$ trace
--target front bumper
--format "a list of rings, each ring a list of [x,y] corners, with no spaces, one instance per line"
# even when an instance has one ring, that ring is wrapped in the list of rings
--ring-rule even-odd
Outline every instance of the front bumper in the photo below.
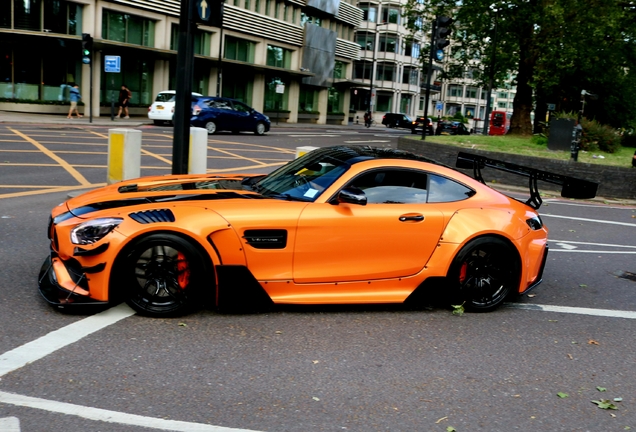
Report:
[[[89,297],[89,293],[86,285],[87,277],[86,273],[82,273],[70,268],[52,252],[42,264],[38,278],[38,285],[40,293],[47,302],[58,307],[96,305],[104,305],[109,303],[107,302],[98,301]]]

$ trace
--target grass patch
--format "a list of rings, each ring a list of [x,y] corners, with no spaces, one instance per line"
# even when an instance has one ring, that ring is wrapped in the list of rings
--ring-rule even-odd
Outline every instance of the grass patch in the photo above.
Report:
[[[548,150],[545,141],[530,137],[507,136],[459,135],[457,136],[439,136],[427,137],[431,142],[458,146],[463,148],[531,156],[541,157],[554,160],[569,160],[571,156],[569,151],[558,151]],[[579,151],[578,162],[612,166],[631,167],[631,163],[634,152],[633,148],[620,147],[615,153],[607,153],[599,151],[591,152]],[[421,140],[421,136],[408,136],[408,139]]]

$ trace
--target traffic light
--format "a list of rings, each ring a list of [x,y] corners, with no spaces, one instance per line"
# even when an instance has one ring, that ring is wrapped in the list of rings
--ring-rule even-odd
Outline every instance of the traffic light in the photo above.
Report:
[[[442,50],[451,43],[447,38],[448,38],[451,32],[450,27],[454,21],[451,17],[439,16],[436,20],[436,28],[434,45],[436,50]]]
[[[92,57],[93,39],[90,34],[86,33],[82,33],[82,62],[85,64],[90,64]]]

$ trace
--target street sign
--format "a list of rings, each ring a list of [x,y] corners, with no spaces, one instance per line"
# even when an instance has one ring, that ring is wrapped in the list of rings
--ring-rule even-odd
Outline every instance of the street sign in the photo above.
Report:
[[[554,104],[548,103],[547,106],[547,110],[550,111],[554,111],[556,109],[556,105]]]
[[[104,71],[108,73],[121,73],[121,56],[104,55]]]
[[[223,21],[224,0],[190,0],[192,6],[195,10],[192,12],[194,21],[198,24],[213,26],[218,27],[222,27]]]
[[[436,104],[436,108],[434,108],[438,111],[442,111],[443,109],[443,102],[441,101],[437,101]]]

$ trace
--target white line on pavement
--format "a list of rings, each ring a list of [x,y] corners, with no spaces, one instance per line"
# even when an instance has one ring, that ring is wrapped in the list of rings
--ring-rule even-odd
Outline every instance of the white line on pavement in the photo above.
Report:
[[[4,418],[0,418],[0,431],[5,432],[21,432],[20,426],[19,419],[15,417],[8,417]]]
[[[561,243],[574,244],[586,245],[601,246],[609,247],[624,248],[632,248],[636,249],[636,246],[630,245],[607,244],[602,243],[582,242],[577,241],[561,240],[557,240],[551,239],[548,241],[553,242]]]
[[[181,421],[160,419],[156,418],[124,413],[102,409],[43,399],[4,392],[0,391],[0,403],[4,403],[19,406],[38,409],[62,414],[78,416],[89,420],[137,426],[162,430],[185,432],[257,432],[244,429],[231,428]]]
[[[0,377],[48,355],[57,350],[75,342],[94,332],[113,324],[118,321],[136,313],[126,305],[122,304],[92,316],[91,316],[59,329],[51,332],[39,338],[0,355]]]
[[[584,218],[573,217],[567,216],[555,215],[547,213],[541,213],[541,217],[545,217],[544,216],[557,218],[574,220],[590,222],[619,225],[626,226],[636,227],[636,224],[632,223],[620,222],[603,220]]]
[[[511,303],[506,303],[506,306],[512,308],[538,311],[551,312],[585,315],[616,318],[636,319],[636,312],[632,311],[597,309],[577,307],[558,306],[533,304]]]

